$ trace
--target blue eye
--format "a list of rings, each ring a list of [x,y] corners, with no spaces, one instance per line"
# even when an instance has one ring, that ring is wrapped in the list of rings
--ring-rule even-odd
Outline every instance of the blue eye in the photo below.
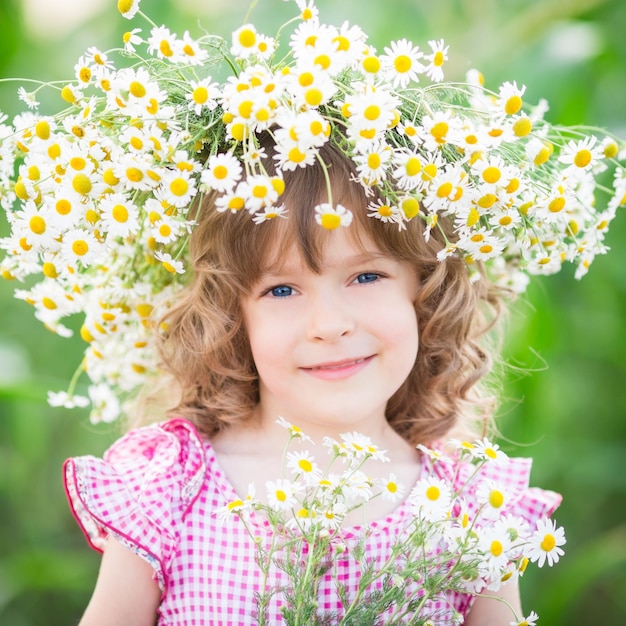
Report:
[[[360,274],[357,278],[357,282],[361,284],[374,282],[381,278],[379,274],[368,272]]]
[[[293,295],[293,290],[291,287],[284,285],[279,285],[269,290],[268,293],[277,298],[281,298]]]

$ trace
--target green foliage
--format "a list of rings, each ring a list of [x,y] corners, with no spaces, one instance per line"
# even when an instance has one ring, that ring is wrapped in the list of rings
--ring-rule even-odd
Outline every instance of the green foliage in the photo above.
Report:
[[[569,274],[534,280],[527,296],[514,307],[506,355],[511,367],[505,386],[500,428],[508,444],[502,444],[508,453],[535,458],[534,483],[562,493],[565,499],[555,518],[567,531],[566,555],[557,569],[529,571],[521,585],[526,604],[537,611],[544,625],[622,624],[626,609],[626,474],[623,470],[626,447],[626,266],[621,242],[626,241],[626,215],[620,214],[607,238],[613,252],[596,260],[588,276],[578,283]],[[100,454],[117,435],[116,427],[91,427],[84,413],[46,407],[46,390],[65,388],[82,351],[79,339],[67,341],[51,335],[33,319],[27,304],[13,300],[11,283],[0,283],[0,623],[15,626],[76,624],[93,588],[100,558],[89,550],[67,508],[60,477],[63,460],[72,454]],[[605,125],[625,138],[626,82],[626,4],[621,0],[441,0],[437,2],[406,0],[366,3],[361,0],[319,0],[319,8],[327,21],[360,23],[380,47],[391,39],[408,38],[423,46],[428,39],[442,37],[451,45],[449,78],[460,78],[472,66],[483,70],[490,88],[507,79],[528,85],[528,100],[549,99],[551,121]],[[0,2],[0,76],[40,77],[49,80],[70,78],[75,60],[90,45],[110,48],[129,25],[114,11],[114,1],[105,3],[105,13],[92,18],[70,33],[42,42],[29,33],[18,0]],[[179,31],[198,33],[198,20],[210,31],[226,33],[242,23],[246,3],[184,3],[143,0],[151,16]],[[255,24],[271,33],[293,7],[278,0],[260,0],[253,13]],[[0,84],[0,109],[11,116],[22,108],[15,95],[17,85]],[[0,217],[0,234],[7,229]]]

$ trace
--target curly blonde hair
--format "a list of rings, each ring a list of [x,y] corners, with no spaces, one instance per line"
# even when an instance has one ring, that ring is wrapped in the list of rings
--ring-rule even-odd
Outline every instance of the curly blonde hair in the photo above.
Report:
[[[314,205],[327,200],[326,172],[317,164],[285,173],[285,191],[281,199],[288,209],[288,219],[277,219],[257,225],[246,210],[235,216],[217,213],[211,197],[206,199],[189,242],[194,275],[188,288],[162,321],[167,330],[159,340],[163,371],[173,379],[178,396],[168,413],[188,418],[209,438],[230,424],[247,420],[259,400],[259,383],[240,309],[240,301],[260,277],[269,259],[276,261],[277,240],[283,253],[295,245],[312,271],[320,272],[325,240],[334,234],[319,227],[314,218]],[[480,383],[492,367],[491,351],[484,341],[500,316],[502,292],[486,278],[471,284],[464,261],[452,256],[444,262],[437,261],[437,251],[444,246],[445,219],[433,230],[428,242],[424,237],[424,221],[418,218],[409,221],[405,230],[366,216],[368,199],[362,186],[353,180],[356,173],[352,162],[336,146],[328,145],[320,151],[330,180],[334,203],[340,203],[352,210],[355,219],[349,230],[358,244],[367,238],[393,258],[413,264],[420,285],[415,302],[420,339],[418,355],[409,377],[387,403],[386,416],[390,425],[409,442],[429,444],[449,434],[468,434],[478,422],[483,433],[491,420],[495,402]],[[267,171],[273,175],[271,141],[265,141]]]

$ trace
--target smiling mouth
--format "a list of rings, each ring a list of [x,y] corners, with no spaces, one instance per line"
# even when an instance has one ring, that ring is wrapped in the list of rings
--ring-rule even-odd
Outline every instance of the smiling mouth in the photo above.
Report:
[[[301,369],[311,371],[333,371],[340,370],[354,366],[363,363],[373,357],[362,357],[362,358],[329,363],[310,367],[305,367]]]
[[[309,367],[302,367],[301,370],[310,376],[323,381],[338,381],[350,378],[368,367],[369,363],[374,359],[375,355],[353,359],[324,363]]]

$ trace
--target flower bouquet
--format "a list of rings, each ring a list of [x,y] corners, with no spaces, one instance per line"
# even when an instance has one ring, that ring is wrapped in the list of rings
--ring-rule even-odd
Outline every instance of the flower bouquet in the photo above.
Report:
[[[291,441],[309,439],[298,427],[280,418],[277,422],[288,430],[289,438],[283,459],[284,475],[265,484],[265,497],[259,499],[252,484],[246,498],[234,500],[215,513],[223,519],[237,515],[256,544],[256,562],[263,575],[263,585],[256,595],[258,624],[269,624],[268,607],[274,596],[280,597],[280,612],[286,624],[414,624],[422,626],[462,623],[462,617],[453,604],[454,596],[487,594],[523,574],[529,562],[552,566],[563,555],[564,531],[546,517],[531,525],[520,515],[511,514],[510,501],[515,497],[510,486],[489,479],[488,467],[504,466],[510,461],[498,447],[485,439],[474,442],[451,441],[450,454],[418,445],[424,460],[422,474],[405,499],[405,489],[393,475],[373,481],[364,471],[366,462],[387,462],[387,456],[367,437],[359,433],[344,433],[339,440],[327,438],[323,443],[328,459],[320,464],[307,450],[289,451]],[[393,538],[391,549],[382,558],[367,548],[368,533],[374,529],[364,524],[359,534],[343,527],[348,513],[365,510],[378,497],[402,503],[409,510],[403,531]],[[338,564],[349,557],[359,564],[358,584],[349,588]],[[340,599],[341,610],[325,610],[319,606],[322,586],[334,588]],[[535,612],[526,618],[512,613],[513,624],[534,624]],[[262,516],[270,531],[260,535],[252,517]]]

